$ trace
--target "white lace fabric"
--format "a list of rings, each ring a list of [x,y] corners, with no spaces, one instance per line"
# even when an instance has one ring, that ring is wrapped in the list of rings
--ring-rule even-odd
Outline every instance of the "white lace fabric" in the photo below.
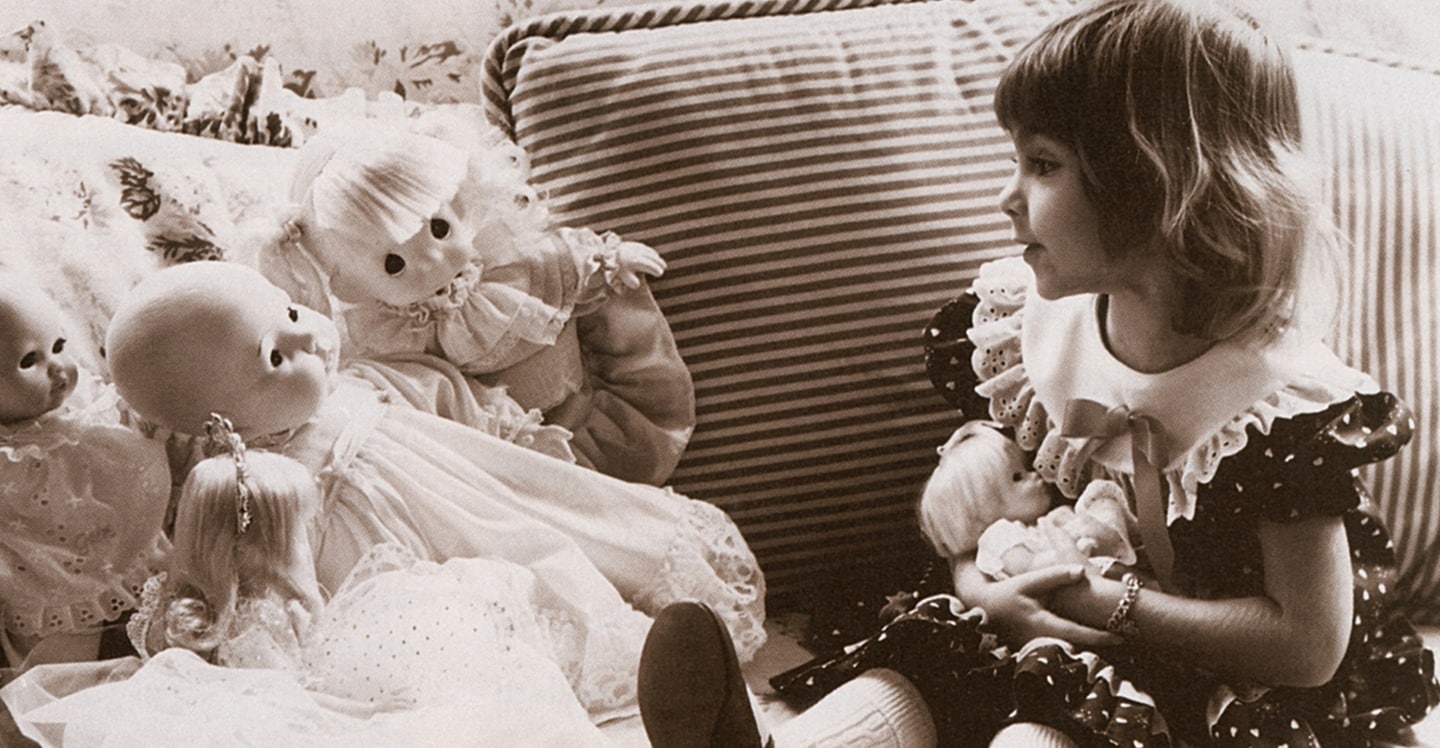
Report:
[[[711,607],[726,623],[741,662],[750,661],[765,642],[765,582],[757,561],[732,520],[715,506],[699,501],[690,501],[690,505],[665,558],[663,570],[652,587],[638,596],[636,604],[644,610],[657,611],[671,603],[686,600],[700,601]]]

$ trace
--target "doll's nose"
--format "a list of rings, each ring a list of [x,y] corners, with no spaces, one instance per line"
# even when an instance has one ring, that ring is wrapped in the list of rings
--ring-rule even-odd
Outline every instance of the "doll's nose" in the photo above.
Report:
[[[300,352],[309,353],[316,353],[319,344],[317,335],[309,329],[300,329],[284,331],[277,336],[276,343],[277,347],[288,353]]]

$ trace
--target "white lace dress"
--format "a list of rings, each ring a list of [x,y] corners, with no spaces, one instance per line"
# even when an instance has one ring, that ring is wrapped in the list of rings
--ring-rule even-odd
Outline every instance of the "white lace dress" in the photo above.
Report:
[[[633,709],[634,666],[649,620],[634,611],[600,635],[578,627],[569,606],[524,567],[492,559],[455,559],[442,564],[418,560],[396,545],[372,548],[324,610],[294,635],[305,615],[273,598],[248,602],[212,665],[187,650],[171,648],[120,674],[129,676],[66,694],[63,671],[37,667],[3,692],[24,731],[33,737],[64,735],[64,745],[144,746],[485,745],[590,746],[607,742],[595,724]],[[150,584],[145,608],[136,616],[132,633],[142,639],[152,613],[167,603]]]

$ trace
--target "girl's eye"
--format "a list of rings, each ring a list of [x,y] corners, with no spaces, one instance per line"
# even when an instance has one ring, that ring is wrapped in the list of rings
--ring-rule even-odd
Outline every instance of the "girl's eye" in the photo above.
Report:
[[[290,322],[298,322],[298,310],[293,306],[291,307],[287,307],[287,312]]]
[[[284,358],[282,354],[279,350],[272,350],[269,355],[269,360],[272,367],[279,368],[284,362]]]
[[[386,273],[390,275],[396,275],[402,272],[405,268],[406,264],[404,258],[396,254],[387,254],[384,260],[384,265]]]
[[[1036,157],[1030,157],[1026,159],[1026,163],[1030,170],[1036,174],[1042,176],[1048,174],[1058,168],[1059,164],[1056,162],[1048,159]]]
[[[67,341],[63,338],[58,338],[52,346],[52,353],[57,355],[63,352],[65,345]]]
[[[430,231],[433,237],[438,240],[442,240],[449,236],[451,229],[450,224],[445,219],[439,218],[432,218],[430,222]]]
[[[32,368],[38,361],[38,353],[33,351],[26,354],[20,359],[19,368],[23,370]]]

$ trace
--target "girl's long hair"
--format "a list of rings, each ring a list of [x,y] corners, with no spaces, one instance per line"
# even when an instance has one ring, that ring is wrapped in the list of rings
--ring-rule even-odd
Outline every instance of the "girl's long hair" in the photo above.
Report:
[[[239,528],[236,461],[229,453],[204,459],[192,468],[183,486],[176,519],[169,577],[174,595],[165,612],[165,643],[209,655],[228,637],[240,600],[273,593],[312,607],[319,604],[314,591],[297,579],[295,563],[312,561],[296,558],[297,533],[303,532],[319,500],[314,478],[303,465],[285,456],[267,452],[247,451],[250,522],[242,533]]]
[[[1082,165],[1088,195],[1102,217],[1107,250],[1116,254],[1159,247],[1180,279],[1182,302],[1171,325],[1178,331],[1214,340],[1275,332],[1297,323],[1298,292],[1333,292],[1333,283],[1316,283],[1310,275],[1331,265],[1335,232],[1321,216],[1312,171],[1301,153],[1301,118],[1295,79],[1288,53],[1248,16],[1219,3],[1202,0],[1101,0],[1051,25],[1021,50],[1002,76],[994,100],[999,121],[1010,132],[1051,136],[1076,151]]]

